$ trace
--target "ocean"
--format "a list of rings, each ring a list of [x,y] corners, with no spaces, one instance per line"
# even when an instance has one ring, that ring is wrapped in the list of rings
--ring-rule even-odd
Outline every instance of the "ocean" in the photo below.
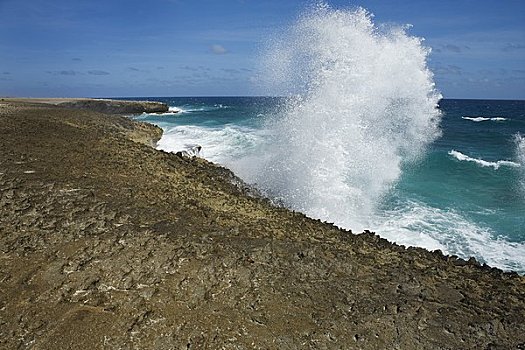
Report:
[[[363,9],[336,10],[321,4],[299,16],[297,21],[271,38],[259,55],[256,82],[265,95],[287,97],[180,97],[155,99],[169,104],[172,112],[161,115],[142,115],[135,118],[161,126],[165,132],[158,144],[159,149],[172,152],[200,145],[202,157],[225,166],[277,203],[355,232],[368,229],[391,241],[408,246],[419,246],[466,258],[473,256],[481,262],[507,270],[525,273],[525,101],[457,100],[443,99],[427,64],[431,56],[431,48],[425,47],[423,39],[411,36],[406,26],[375,24],[372,15]]]

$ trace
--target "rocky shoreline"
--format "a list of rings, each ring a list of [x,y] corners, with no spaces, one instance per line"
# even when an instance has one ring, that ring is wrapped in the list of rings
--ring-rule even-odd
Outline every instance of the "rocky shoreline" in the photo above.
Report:
[[[434,252],[395,245],[369,232],[357,235],[274,205],[252,194],[230,171],[198,158],[181,157],[156,150],[151,147],[161,136],[161,129],[123,117],[90,111],[91,101],[81,108],[38,101],[0,100],[0,317],[0,349],[203,349],[520,349],[525,348],[525,277]]]
[[[74,98],[3,98],[1,102],[21,103],[26,105],[31,104],[48,104],[61,107],[73,109],[84,109],[96,112],[108,114],[120,114],[125,115],[147,113],[163,113],[168,112],[169,108],[166,103],[155,101],[132,101],[126,100],[104,99]]]

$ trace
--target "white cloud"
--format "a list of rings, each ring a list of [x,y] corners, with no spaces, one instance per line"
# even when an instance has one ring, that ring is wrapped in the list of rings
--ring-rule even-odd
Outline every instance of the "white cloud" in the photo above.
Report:
[[[221,45],[217,44],[215,44],[211,46],[211,51],[215,54],[219,54],[217,55],[224,54],[225,54],[229,51]]]

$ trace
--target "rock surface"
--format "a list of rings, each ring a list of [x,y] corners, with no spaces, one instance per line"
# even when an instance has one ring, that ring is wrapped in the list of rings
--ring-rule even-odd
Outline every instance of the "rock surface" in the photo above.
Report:
[[[93,112],[18,102],[1,102],[0,117],[0,349],[418,349],[521,349],[525,348],[525,278],[485,266],[417,248],[404,249],[368,232],[357,235],[278,207],[252,195],[230,171],[197,158],[186,158],[154,150],[151,146],[161,135],[159,128]]]
[[[125,101],[117,100],[95,99],[88,99],[84,100],[79,100],[61,103],[60,105],[68,108],[85,109],[102,113],[111,114],[129,114],[152,113],[160,113],[167,112],[169,108],[165,103],[149,101]]]
[[[50,104],[63,107],[75,109],[86,109],[92,111],[108,114],[130,114],[153,113],[161,113],[168,112],[169,108],[167,104],[155,101],[135,101],[123,100],[101,99],[75,98],[49,98],[45,99],[41,98],[26,99],[28,98],[18,99],[8,99],[1,99],[6,102],[21,103]]]

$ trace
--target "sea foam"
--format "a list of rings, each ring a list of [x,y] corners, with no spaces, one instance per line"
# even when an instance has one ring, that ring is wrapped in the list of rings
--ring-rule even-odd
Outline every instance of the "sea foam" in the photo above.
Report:
[[[204,106],[189,105],[181,106],[170,106],[168,110],[169,111],[164,114],[177,114],[198,113],[214,111],[222,109],[226,109],[230,108],[229,106],[221,104],[215,104],[212,106],[208,105]]]
[[[233,125],[228,125],[218,128],[204,127],[188,125],[182,125],[165,129],[163,136],[157,143],[157,148],[162,150],[174,152],[185,150],[196,144],[200,145],[202,149],[198,154],[210,161],[228,165],[231,161],[245,154],[258,144],[262,143],[260,132],[250,128]]]
[[[265,57],[265,78],[269,88],[275,93],[286,93],[290,96],[285,106],[266,122],[272,136],[262,153],[249,161],[231,165],[235,171],[248,181],[256,184],[289,207],[357,231],[370,227],[378,203],[400,176],[404,165],[416,161],[425,151],[427,145],[439,136],[440,113],[437,104],[441,96],[435,89],[431,73],[425,64],[430,50],[422,44],[422,39],[408,35],[405,26],[378,27],[373,23],[371,14],[361,8],[350,10],[335,10],[322,3],[302,16],[291,29],[273,40]]]
[[[483,167],[493,167],[497,171],[501,166],[520,167],[520,163],[515,162],[506,160],[500,160],[493,162],[477,158],[473,158],[455,150],[452,150],[447,153],[459,161],[473,162]]]
[[[181,113],[185,112],[184,110],[178,107],[170,106],[168,109],[169,112],[174,113]]]
[[[474,122],[493,121],[497,121],[499,122],[508,120],[508,118],[502,117],[484,117],[480,116],[476,117],[463,116],[462,119],[467,120],[473,121]]]
[[[461,213],[453,209],[441,209],[429,206],[424,203],[413,201],[408,201],[394,210],[384,213],[385,217],[380,220],[378,231],[383,237],[406,246],[420,246],[432,250],[438,249],[447,254],[453,254],[465,258],[474,256],[483,263],[506,270],[524,271],[525,265],[525,243],[509,242],[503,237],[495,237],[491,230],[478,225],[467,218]]]

